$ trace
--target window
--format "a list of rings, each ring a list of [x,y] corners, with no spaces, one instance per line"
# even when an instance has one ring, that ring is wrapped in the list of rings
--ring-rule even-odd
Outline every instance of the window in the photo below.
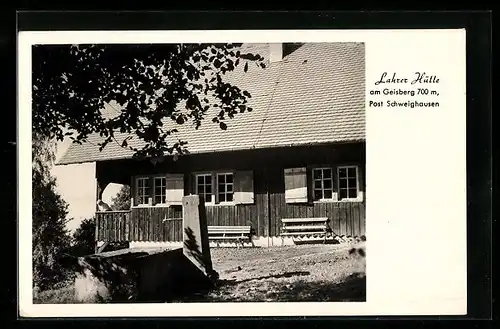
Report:
[[[196,194],[204,197],[205,203],[212,206],[217,205],[228,205],[251,204],[255,204],[254,191],[253,171],[239,170],[237,171],[233,171],[221,172],[223,171],[203,172],[193,173],[193,188]]]
[[[220,173],[218,174],[217,175],[217,188],[218,202],[220,203],[229,202],[233,202],[233,174],[231,173]]]
[[[148,204],[149,200],[149,177],[141,177],[137,178],[137,202],[139,205],[144,204]]]
[[[196,175],[196,188],[197,194],[204,197],[206,203],[212,203],[212,175],[210,174],[198,174],[200,175]]]
[[[339,199],[354,199],[358,197],[358,170],[357,166],[343,166],[338,168],[339,193]]]
[[[181,205],[184,194],[184,174],[172,173],[167,173],[163,174],[158,174],[135,177],[134,198],[133,202],[134,206],[152,206],[157,205],[162,207],[174,205]]]
[[[166,203],[166,177],[155,177],[154,180],[154,203],[157,204],[162,204]]]
[[[312,168],[312,173],[310,181],[305,182],[305,173],[301,173],[303,188],[307,183],[309,197],[316,201],[348,201],[357,202],[363,200],[363,192],[360,191],[359,172],[357,165],[344,165],[346,166],[332,167],[322,167]],[[299,190],[295,185],[293,191]],[[288,200],[287,203],[293,202],[293,200]],[[286,179],[285,181],[285,189],[286,187]]]
[[[317,168],[313,170],[313,182],[314,200],[318,200],[333,199],[333,177],[331,168]]]

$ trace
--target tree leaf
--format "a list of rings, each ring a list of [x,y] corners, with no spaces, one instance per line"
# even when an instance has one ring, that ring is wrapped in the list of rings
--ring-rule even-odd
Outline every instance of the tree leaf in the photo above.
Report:
[[[179,115],[178,117],[177,115],[176,122],[178,124],[184,124],[185,121],[183,117]]]
[[[245,104],[249,96],[230,82],[222,80],[222,76],[242,63],[240,56],[245,59],[244,72],[248,71],[249,63],[263,57],[255,55],[243,54],[238,49],[228,50],[233,46],[222,44],[186,44],[181,47],[177,44],[113,45],[73,45],[36,46],[32,47],[32,118],[32,131],[54,139],[68,137],[77,144],[85,143],[90,135],[94,134],[109,138],[113,131],[131,133],[146,145],[135,152],[140,156],[161,154],[172,149],[158,129],[165,118],[181,124],[192,118],[195,124],[199,124],[209,110],[204,104],[220,109],[222,106],[230,119],[242,110],[238,105]],[[109,110],[115,117],[111,123],[99,110],[111,101],[116,109]],[[190,99],[188,113],[179,115],[179,105]],[[155,127],[156,133],[147,134],[144,120]],[[215,98],[207,102],[199,98],[202,94]],[[71,128],[72,135],[61,130],[62,126]],[[102,150],[111,138],[97,147]],[[157,107],[160,111],[151,111],[150,107]],[[198,82],[202,76],[205,84]],[[130,147],[126,138],[125,147]]]

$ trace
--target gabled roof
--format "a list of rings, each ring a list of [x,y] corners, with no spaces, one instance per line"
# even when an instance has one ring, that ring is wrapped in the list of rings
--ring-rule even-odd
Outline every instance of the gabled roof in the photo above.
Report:
[[[236,115],[234,119],[226,121],[229,129],[222,131],[217,124],[212,123],[210,115],[198,130],[187,124],[177,126],[179,133],[174,137],[188,141],[187,147],[190,153],[200,153],[261,148],[306,145],[321,143],[364,141],[365,137],[365,51],[363,43],[312,43],[303,45],[287,56],[281,61],[268,64],[265,69],[250,66],[247,74],[239,67],[226,78],[242,89],[247,90],[253,95],[248,102],[254,111]],[[133,152],[115,143],[110,143],[100,153],[97,145],[102,139],[98,134],[90,136],[84,145],[72,144],[57,164],[68,164],[127,158],[131,158]],[[267,58],[267,44],[254,44],[252,50]],[[104,110],[105,115],[118,114],[120,109],[109,104]],[[142,147],[137,139],[131,139],[128,145]],[[122,141],[127,135],[117,134],[117,140]]]

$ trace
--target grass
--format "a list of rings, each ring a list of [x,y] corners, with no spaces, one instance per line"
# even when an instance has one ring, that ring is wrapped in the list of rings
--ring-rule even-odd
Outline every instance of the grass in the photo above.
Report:
[[[45,290],[38,293],[33,297],[33,304],[68,304],[75,303],[74,296],[74,287],[72,284],[68,284],[60,288],[56,289]]]
[[[219,281],[215,288],[208,292],[201,293],[196,296],[190,296],[176,302],[280,302],[293,301],[297,302],[312,301],[322,302],[329,301],[366,301],[366,292],[365,257],[357,253],[348,252],[355,246],[347,244],[327,245],[307,245],[261,248],[211,248],[211,255],[214,268],[220,275]],[[74,303],[74,288],[71,284],[60,288],[41,292],[34,297],[34,303],[54,303],[59,304]]]

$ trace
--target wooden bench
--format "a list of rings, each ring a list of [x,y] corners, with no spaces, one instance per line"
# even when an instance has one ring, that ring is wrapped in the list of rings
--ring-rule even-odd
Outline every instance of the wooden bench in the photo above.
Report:
[[[220,241],[233,241],[239,243],[244,244],[244,242],[252,242],[251,235],[251,226],[208,226],[208,234],[209,240],[216,242],[218,247]]]
[[[307,237],[318,237],[323,238],[323,243],[326,243],[327,234],[331,231],[328,225],[329,218],[325,217],[318,218],[285,218],[281,219],[283,225],[282,226],[281,234],[282,239],[288,236],[293,238],[302,236]]]

